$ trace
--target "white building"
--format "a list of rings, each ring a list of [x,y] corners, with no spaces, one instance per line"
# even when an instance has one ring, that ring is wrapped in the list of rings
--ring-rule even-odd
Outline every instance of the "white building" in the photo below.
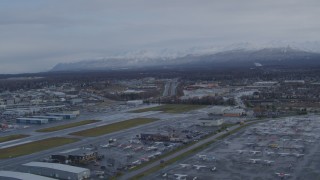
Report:
[[[57,180],[55,179],[46,177],[32,174],[19,172],[9,171],[0,171],[0,179],[3,180]]]
[[[53,163],[39,162],[31,162],[29,163],[23,164],[23,166],[22,170],[26,172],[29,172],[35,174],[42,175],[59,179],[72,180],[79,180],[88,179],[90,176],[90,170],[85,168],[78,167],[62,164]]]
[[[32,116],[32,118],[33,118],[47,119],[49,121],[58,121],[63,120],[63,117],[59,116]]]
[[[143,100],[130,100],[132,101],[127,101],[127,105],[131,106],[135,106],[142,105],[143,104]]]

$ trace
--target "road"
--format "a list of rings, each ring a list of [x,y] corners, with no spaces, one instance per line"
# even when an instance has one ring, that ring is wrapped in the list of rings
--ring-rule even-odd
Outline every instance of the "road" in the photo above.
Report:
[[[142,113],[136,113],[137,118],[142,116],[140,115],[145,115],[149,117],[158,117],[162,119],[155,122],[127,129],[112,133],[96,137],[76,137],[81,139],[80,141],[70,144],[65,145],[58,147],[35,153],[28,155],[18,157],[9,159],[4,159],[0,160],[0,165],[1,169],[12,170],[16,169],[19,165],[24,163],[49,157],[50,155],[55,154],[59,152],[81,147],[90,145],[91,144],[96,144],[105,143],[107,139],[114,138],[118,139],[125,136],[135,136],[138,130],[151,128],[156,127],[164,126],[170,123],[178,121],[181,122],[187,121],[195,118],[199,116],[198,114],[183,114],[171,115],[172,117],[168,119],[164,113],[163,119],[161,113],[157,112],[149,112],[149,115]],[[68,129],[54,132],[50,133],[40,133],[44,138],[53,137],[75,137],[67,135],[72,132],[84,129],[90,128],[97,126],[97,122],[89,126],[85,125],[84,127],[78,127],[72,128],[72,130]],[[41,139],[41,136],[34,136],[36,137],[31,137],[27,140],[38,140]],[[127,118],[133,118],[131,117],[127,115]],[[99,124],[104,122],[99,122]],[[25,138],[24,141],[27,141]]]
[[[163,96],[175,96],[177,91],[177,87],[179,83],[178,84],[178,79],[171,79],[173,80],[168,80],[165,85],[165,90],[164,88]]]
[[[158,166],[162,160],[164,161],[168,161],[181,155],[186,152],[203,145],[209,142],[214,140],[220,136],[229,132],[225,131],[224,131],[205,139],[200,141],[193,145],[181,150],[160,160],[154,162],[142,168],[135,171],[130,172],[120,177],[120,180],[125,180],[130,179],[144,172],[149,170],[154,167]],[[231,131],[235,129],[240,127],[240,125],[236,125],[234,126],[229,128],[229,131]],[[252,124],[253,122],[249,123]]]

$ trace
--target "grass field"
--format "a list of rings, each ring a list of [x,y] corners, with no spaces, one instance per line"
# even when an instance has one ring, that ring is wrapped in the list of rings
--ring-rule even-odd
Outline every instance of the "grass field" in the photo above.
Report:
[[[153,122],[159,119],[151,118],[134,118],[136,119],[131,119],[124,121],[111,124],[98,127],[85,130],[72,133],[71,134],[71,135],[84,136],[89,137],[93,137],[102,135],[130,128],[141,125]]]
[[[52,137],[54,138],[50,138],[32,142],[15,146],[2,149],[0,149],[0,159],[10,158],[15,157],[26,155],[45,150],[59,146],[60,146],[78,141],[78,139],[74,138]]]
[[[9,141],[23,138],[27,137],[30,135],[17,134],[16,135],[12,135],[1,137],[0,138],[0,143]]]
[[[63,125],[61,125],[53,127],[46,128],[37,130],[37,132],[52,132],[61,130],[75,127],[84,125],[94,123],[99,121],[97,120],[83,120],[85,121],[76,122]]]
[[[168,105],[163,105],[155,107],[148,108],[136,110],[130,112],[137,113],[138,113],[150,111],[162,111],[166,113],[181,113],[189,111],[206,107],[205,105],[194,105],[176,104],[166,104]]]

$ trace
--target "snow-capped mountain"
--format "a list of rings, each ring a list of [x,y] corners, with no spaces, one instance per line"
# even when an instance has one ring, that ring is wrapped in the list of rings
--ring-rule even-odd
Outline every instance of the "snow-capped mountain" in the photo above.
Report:
[[[307,42],[301,43],[277,41],[262,44],[246,43],[239,43],[226,46],[200,46],[183,49],[147,49],[122,53],[108,58],[102,58],[70,63],[61,63],[56,65],[51,71],[102,70],[106,70],[148,67],[175,66],[203,64],[219,63],[220,65],[224,63],[247,62],[252,64],[257,63],[264,64],[272,62],[285,61],[283,62],[292,61],[296,63],[309,61],[308,62],[316,64],[319,62],[320,42]]]

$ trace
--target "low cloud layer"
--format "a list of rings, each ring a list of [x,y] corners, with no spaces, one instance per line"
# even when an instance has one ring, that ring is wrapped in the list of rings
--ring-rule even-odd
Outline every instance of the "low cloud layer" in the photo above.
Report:
[[[224,1],[212,0],[121,0],[114,1],[108,0],[57,0],[53,1],[45,0],[2,0],[0,4],[0,73],[14,73],[46,71],[59,62],[69,62],[86,59],[111,56],[123,52],[148,48],[191,47],[202,43],[221,44],[229,44],[239,42],[261,42],[277,40],[292,41],[320,41],[320,25],[318,21],[320,14],[320,0],[270,0],[266,1],[246,0],[228,0]]]

